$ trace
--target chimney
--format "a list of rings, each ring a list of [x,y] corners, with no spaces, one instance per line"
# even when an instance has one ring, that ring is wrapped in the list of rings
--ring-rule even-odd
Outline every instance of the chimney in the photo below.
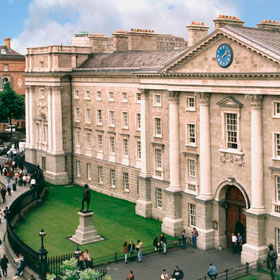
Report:
[[[279,21],[275,20],[267,20],[263,19],[261,23],[257,24],[257,27],[260,29],[262,29],[274,31],[279,31],[280,33],[280,26]]]
[[[10,39],[11,38],[4,38],[4,44],[9,50],[11,48]]]
[[[202,39],[208,35],[208,33],[209,27],[205,26],[204,22],[192,22],[191,24],[186,27],[188,31],[188,47],[190,47],[194,45],[200,41]]]
[[[239,19],[238,17],[225,15],[220,15],[216,18],[218,19],[213,20],[215,25],[215,30],[224,27],[224,26],[229,24],[232,25],[238,25],[243,27],[244,26],[244,22]]]

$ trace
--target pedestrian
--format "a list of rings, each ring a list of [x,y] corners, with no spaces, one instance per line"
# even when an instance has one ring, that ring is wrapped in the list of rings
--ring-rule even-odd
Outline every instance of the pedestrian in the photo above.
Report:
[[[7,277],[7,273],[8,263],[9,263],[8,259],[5,254],[4,254],[2,259],[0,260],[0,264],[3,276],[6,277]]]
[[[142,250],[143,244],[139,239],[137,242],[136,249],[138,253],[137,254],[139,264],[141,261],[142,263]]]
[[[79,271],[83,271],[84,269],[84,255],[82,250],[78,258],[78,267]]]
[[[181,236],[182,242],[182,248],[185,249],[186,247],[186,233],[184,229]]]
[[[237,235],[237,249],[238,253],[241,253],[242,249],[243,239],[241,234],[239,232]]]
[[[123,251],[125,259],[125,263],[127,263],[127,257],[129,252],[127,242],[125,241],[123,245]]]
[[[271,279],[274,280],[275,276],[274,275],[274,270],[276,273],[276,261],[278,257],[277,251],[274,249],[272,244],[270,242],[268,245],[267,262],[267,267],[270,272],[271,275]]]
[[[131,240],[129,245],[128,246],[129,254],[132,255],[135,251],[135,245],[133,241]]]
[[[2,210],[0,208],[0,225],[2,222],[2,220],[4,217]]]
[[[197,248],[197,238],[199,234],[198,233],[195,227],[194,226],[192,233],[192,244],[193,248]]]
[[[7,206],[6,205],[4,212],[3,210],[5,220],[7,220],[8,216],[9,216],[10,212]]]
[[[6,188],[9,196],[11,196],[11,190],[12,186],[11,182],[9,182],[6,184]]]
[[[127,278],[125,279],[128,280],[134,280],[135,278],[134,273],[133,275],[133,271],[130,271],[128,274]]]
[[[36,280],[36,279],[33,274],[31,274],[29,280]]]
[[[23,186],[26,186],[27,178],[27,177],[28,176],[24,175],[23,174],[22,179]]]
[[[166,254],[167,246],[167,241],[165,235],[162,233],[160,237],[160,242],[161,246],[163,249],[163,253]]]
[[[184,274],[182,270],[178,268],[180,267],[176,266],[174,267],[173,276],[175,280],[179,280],[184,278]]]
[[[1,196],[4,204],[6,201],[6,192],[7,192],[5,187],[3,186],[2,185],[1,192]]]
[[[211,263],[209,265],[208,271],[207,273],[210,279],[216,279],[218,275],[218,272],[215,266]]]
[[[88,250],[86,249],[84,253],[84,259],[86,268],[93,268],[93,260]]]
[[[173,274],[171,274],[170,279],[171,280],[177,280],[175,279]]]
[[[235,234],[236,233],[232,233],[232,253],[234,254],[236,251],[237,242],[237,238]]]
[[[168,280],[168,275],[165,268],[164,270],[163,268],[163,271],[160,277],[161,280]]]
[[[16,279],[23,274],[23,271],[25,266],[24,257],[23,255],[19,253],[18,256],[19,257],[14,259],[15,263],[17,263],[17,270],[14,278],[12,279]]]
[[[153,246],[155,251],[157,251],[159,248],[159,244],[158,235],[156,234],[154,239],[153,240]]]

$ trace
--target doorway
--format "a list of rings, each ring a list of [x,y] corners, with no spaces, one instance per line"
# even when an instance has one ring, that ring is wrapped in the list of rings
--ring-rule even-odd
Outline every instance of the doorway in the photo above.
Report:
[[[228,248],[232,248],[232,235],[233,231],[237,236],[237,232],[241,234],[243,238],[243,243],[246,243],[246,217],[244,213],[243,212],[246,208],[246,204],[245,199],[243,195],[240,190],[236,187],[231,185],[232,186],[228,186],[226,193],[225,201],[227,206],[226,209],[226,230],[227,246]]]

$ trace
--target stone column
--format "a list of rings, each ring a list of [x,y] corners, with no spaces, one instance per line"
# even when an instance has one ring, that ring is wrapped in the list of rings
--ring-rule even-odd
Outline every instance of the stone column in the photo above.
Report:
[[[29,108],[29,87],[26,87],[25,94],[25,115],[26,131],[26,146],[29,147],[30,141],[30,130],[29,125],[30,127],[29,120],[30,116],[28,115],[30,115]]]
[[[210,95],[207,93],[200,93],[200,184],[199,199],[204,200],[208,200],[212,199],[211,175],[211,148],[210,125]]]
[[[33,86],[32,85],[29,91],[29,101],[28,105],[29,107],[29,123],[30,141],[30,148],[34,148],[35,141],[34,140],[35,136],[34,119],[34,111],[35,111],[33,107],[33,100],[35,93],[35,87]]]
[[[53,148],[52,145],[53,140],[52,137],[52,90],[49,86],[48,91],[48,120],[47,118],[48,124],[48,153],[51,153]]]
[[[150,127],[149,106],[149,90],[139,89],[141,93],[141,170],[140,174],[138,178],[139,188],[139,192],[140,196],[136,204],[136,214],[145,217],[151,217],[152,215],[151,189],[150,184],[150,175],[151,177],[150,170]]]

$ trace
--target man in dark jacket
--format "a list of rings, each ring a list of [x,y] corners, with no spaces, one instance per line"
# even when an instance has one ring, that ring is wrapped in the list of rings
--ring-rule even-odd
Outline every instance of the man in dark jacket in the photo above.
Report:
[[[5,256],[7,255],[4,255],[0,262],[0,264],[2,271],[4,277],[7,277],[7,272],[8,264],[9,262],[7,257]]]
[[[184,274],[182,270],[180,270],[178,266],[175,266],[173,273],[173,277],[177,280],[183,279],[184,278]]]

